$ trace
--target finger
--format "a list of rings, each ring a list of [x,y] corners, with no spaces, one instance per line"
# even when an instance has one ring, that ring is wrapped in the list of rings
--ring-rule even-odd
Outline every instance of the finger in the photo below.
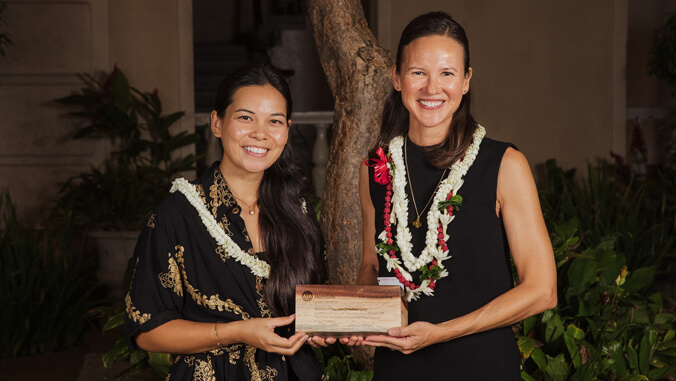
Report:
[[[372,335],[364,338],[364,341],[367,342],[375,342],[373,341],[381,342],[385,340],[389,339],[389,336],[383,335]]]
[[[392,328],[388,330],[388,335],[396,337],[399,337],[410,336],[412,332],[412,329],[409,326],[405,327],[398,327]]]
[[[364,339],[363,344],[365,345],[378,346],[399,347],[401,346],[399,342],[401,339],[394,338],[394,337],[378,335],[379,336],[370,336]]]
[[[332,344],[336,342],[337,338],[329,336],[327,337],[314,336],[310,339],[317,343],[325,347]]]
[[[284,355],[291,355],[297,352],[301,347],[303,345],[308,341],[309,338],[310,337],[304,334],[302,335],[304,336],[300,336],[299,339],[294,342],[293,343],[292,341],[293,345],[287,348],[282,348],[277,352]]]
[[[350,337],[347,345],[352,346],[353,346],[361,344],[361,338],[356,336],[351,336],[353,337]]]
[[[295,319],[295,314],[292,315],[283,317],[271,318],[270,321],[273,325],[273,327],[285,326],[291,324]]]

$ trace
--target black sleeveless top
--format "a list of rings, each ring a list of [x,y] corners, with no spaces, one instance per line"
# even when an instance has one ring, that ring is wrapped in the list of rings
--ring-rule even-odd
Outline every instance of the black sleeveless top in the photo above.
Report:
[[[420,321],[439,323],[467,314],[481,307],[513,287],[513,283],[506,239],[501,219],[495,214],[498,171],[502,158],[507,148],[514,145],[484,138],[475,161],[464,178],[464,183],[456,193],[463,197],[463,205],[454,213],[456,217],[448,226],[450,258],[443,262],[450,275],[437,281],[433,297],[423,295],[417,300],[409,303],[409,323]],[[373,380],[520,380],[520,357],[513,332],[509,326],[467,336],[427,347],[408,355],[382,348],[376,348]],[[426,161],[426,150],[407,140],[408,168],[422,227],[416,229],[412,224],[416,216],[408,185],[406,190],[409,200],[409,226],[412,234],[413,254],[419,254],[424,247],[425,233],[427,229],[426,216],[429,209],[421,210],[432,196],[444,170],[435,168]],[[369,167],[370,196],[375,209],[376,239],[383,229],[382,220],[386,187],[373,181],[373,168]],[[390,277],[395,275],[387,270],[385,260],[379,256],[379,276]],[[413,273],[413,279],[418,283],[418,273]]]

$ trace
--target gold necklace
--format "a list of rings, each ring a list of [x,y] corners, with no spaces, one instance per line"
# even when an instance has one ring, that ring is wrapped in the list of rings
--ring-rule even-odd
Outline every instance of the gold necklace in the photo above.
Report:
[[[243,204],[249,209],[248,213],[251,215],[254,215],[255,213],[255,208],[257,204],[257,200],[255,201],[250,205],[246,203],[241,199],[234,195],[234,194],[231,189],[231,192],[234,198]]]
[[[416,214],[416,219],[413,223],[414,228],[419,228],[423,225],[420,221],[421,216],[427,208],[434,197],[440,184],[444,178],[447,170],[447,167],[443,172],[441,177],[431,196],[423,209],[419,213],[412,188],[412,183],[409,171],[407,157],[407,145],[408,137],[406,137],[404,141],[404,151],[406,172],[409,188],[411,195],[411,199],[413,202]]]

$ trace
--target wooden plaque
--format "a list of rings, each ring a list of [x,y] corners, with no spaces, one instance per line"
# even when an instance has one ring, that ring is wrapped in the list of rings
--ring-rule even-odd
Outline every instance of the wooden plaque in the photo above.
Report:
[[[400,286],[325,285],[296,285],[296,313],[295,324],[296,332],[304,332],[311,335],[340,337],[355,336],[365,336],[371,334],[386,334],[389,328],[406,326],[408,322],[407,302],[404,297],[404,293]]]

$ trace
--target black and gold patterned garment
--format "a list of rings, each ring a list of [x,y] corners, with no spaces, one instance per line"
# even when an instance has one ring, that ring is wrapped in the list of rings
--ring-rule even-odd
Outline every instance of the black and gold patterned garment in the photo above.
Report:
[[[226,322],[272,316],[264,298],[265,279],[254,275],[248,267],[239,264],[220,247],[207,231],[194,208],[181,192],[176,192],[163,202],[151,216],[140,236],[133,258],[135,265],[131,288],[126,298],[126,310],[125,335],[130,345],[136,347],[135,338],[138,333],[145,332],[174,319],[182,319],[199,322]],[[267,352],[245,344],[234,344],[212,351],[187,355],[177,355],[167,380],[197,380],[202,381],[245,380],[260,381],[317,380],[322,378],[322,370],[310,347],[305,345],[292,357]],[[243,220],[240,216],[241,211],[224,180],[216,162],[201,178],[193,182],[206,206],[224,230],[243,250],[264,260],[265,255],[254,251]],[[307,218],[314,218],[313,213],[309,213]]]

